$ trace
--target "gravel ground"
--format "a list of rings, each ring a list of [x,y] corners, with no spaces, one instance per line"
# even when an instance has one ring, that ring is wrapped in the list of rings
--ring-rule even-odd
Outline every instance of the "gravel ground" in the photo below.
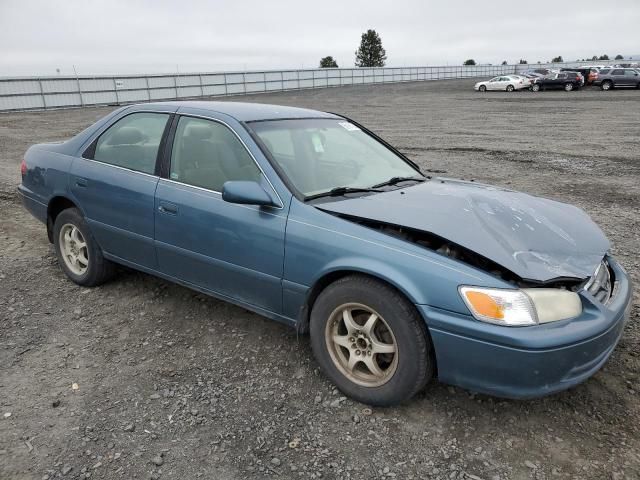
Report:
[[[0,479],[103,478],[209,478],[214,479],[297,478],[602,479],[640,478],[640,312],[638,296],[624,337],[606,366],[589,381],[566,392],[534,401],[506,401],[435,383],[400,408],[372,409],[344,398],[319,372],[306,337],[297,337],[294,331],[241,309],[144,274],[123,270],[113,282],[95,289],[81,289],[65,279],[47,242],[45,228],[24,212],[15,195],[20,158],[29,144],[68,138],[111,110],[106,108],[0,114]],[[308,107],[342,113],[372,128],[427,169],[444,175],[498,184],[576,204],[589,212],[611,239],[615,253],[638,284],[640,236],[640,92],[634,91],[475,93],[471,81],[437,82],[342,88],[251,96],[248,100]]]

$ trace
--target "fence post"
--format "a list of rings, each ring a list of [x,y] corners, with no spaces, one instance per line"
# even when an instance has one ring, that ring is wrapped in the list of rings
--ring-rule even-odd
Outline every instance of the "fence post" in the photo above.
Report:
[[[46,109],[47,107],[46,102],[46,98],[44,92],[41,78],[37,78],[38,82],[43,104],[43,109]]]
[[[204,93],[203,85],[202,76],[200,73],[198,76],[199,77],[199,81],[201,93],[201,97],[203,97],[205,96]]]
[[[116,79],[115,77],[112,77],[114,92],[116,99],[116,104],[118,105],[120,104],[119,95],[118,95]]]

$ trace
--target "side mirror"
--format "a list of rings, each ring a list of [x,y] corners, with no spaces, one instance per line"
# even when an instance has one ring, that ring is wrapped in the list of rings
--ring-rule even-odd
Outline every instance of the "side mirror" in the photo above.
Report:
[[[223,184],[222,195],[223,200],[230,203],[263,206],[279,206],[272,198],[266,190],[258,183],[254,181],[228,181]]]

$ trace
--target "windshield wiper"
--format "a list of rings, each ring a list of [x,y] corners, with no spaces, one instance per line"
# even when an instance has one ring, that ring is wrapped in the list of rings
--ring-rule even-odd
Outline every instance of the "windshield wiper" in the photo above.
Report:
[[[337,187],[330,190],[329,191],[316,194],[305,197],[305,201],[313,200],[318,198],[336,196],[341,196],[350,193],[373,192],[380,193],[384,191],[373,188],[369,188],[349,187],[341,186],[343,187]]]
[[[379,187],[395,185],[400,182],[409,181],[424,182],[426,179],[422,177],[417,177],[413,176],[409,177],[405,177],[395,176],[384,182],[379,183],[372,186],[371,188],[379,188]]]

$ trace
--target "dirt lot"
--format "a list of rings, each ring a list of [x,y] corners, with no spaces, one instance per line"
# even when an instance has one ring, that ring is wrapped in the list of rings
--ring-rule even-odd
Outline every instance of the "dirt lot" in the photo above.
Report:
[[[237,308],[141,273],[122,271],[116,280],[100,288],[82,289],[67,281],[58,267],[43,227],[24,212],[15,195],[20,158],[29,144],[67,138],[108,112],[111,108],[0,114],[0,479],[102,478],[173,478],[178,479],[311,478],[588,479],[640,478],[640,311],[638,297],[623,339],[605,368],[582,386],[536,401],[505,401],[434,383],[405,406],[372,410],[342,397],[319,372],[305,337],[297,338],[293,330]],[[611,239],[615,253],[638,284],[640,275],[640,91],[521,92],[480,94],[472,91],[472,81],[439,82],[344,88],[253,96],[248,100],[308,107],[343,113],[372,128],[423,166],[442,175],[493,183],[575,204],[589,212]]]

